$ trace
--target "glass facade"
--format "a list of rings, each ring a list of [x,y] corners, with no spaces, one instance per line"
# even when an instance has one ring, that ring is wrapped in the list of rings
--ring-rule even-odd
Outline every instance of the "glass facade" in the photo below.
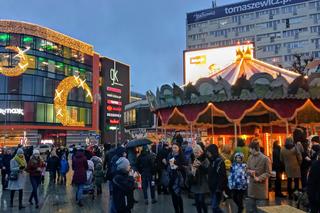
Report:
[[[45,39],[33,36],[21,34],[0,33],[0,67],[12,67],[17,66],[19,62],[19,58],[15,57],[17,53],[5,48],[8,46],[17,46],[23,49],[30,48],[26,53],[28,57],[28,68],[25,73],[17,77],[8,77],[0,74],[0,123],[13,124],[48,125],[62,126],[56,119],[55,112],[53,104],[54,100],[55,90],[60,82],[68,76],[79,75],[81,79],[86,79],[86,82],[92,90],[92,56],[85,54],[81,52]],[[76,120],[85,122],[86,126],[91,126],[92,122],[92,104],[82,89],[74,88],[69,94],[67,103],[69,115]],[[24,115],[1,112],[1,109],[23,109]]]

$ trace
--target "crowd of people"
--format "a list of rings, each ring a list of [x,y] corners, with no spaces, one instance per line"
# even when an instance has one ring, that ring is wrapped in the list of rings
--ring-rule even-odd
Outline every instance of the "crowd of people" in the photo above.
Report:
[[[53,147],[43,160],[38,149],[34,149],[31,156],[27,159],[25,150],[18,146],[14,153],[8,148],[0,157],[0,161],[3,189],[10,190],[10,206],[13,207],[14,197],[16,190],[19,194],[19,209],[23,209],[23,191],[28,173],[32,189],[29,199],[29,204],[39,208],[38,188],[43,182],[45,174],[48,171],[51,184],[66,184],[68,171],[73,169],[72,185],[77,188],[75,198],[78,205],[83,206],[83,195],[88,194],[93,196],[102,194],[103,189],[102,184],[108,181],[110,199],[109,212],[114,213],[129,213],[138,201],[135,197],[135,190],[141,189],[145,205],[152,205],[158,202],[158,196],[171,196],[172,207],[176,213],[183,213],[185,206],[184,201],[185,197],[193,197],[195,209],[199,213],[209,212],[208,205],[213,213],[222,213],[221,203],[229,199],[235,204],[237,212],[257,212],[257,202],[268,201],[270,185],[274,182],[275,196],[282,198],[286,196],[282,190],[283,173],[287,178],[287,193],[288,199],[293,199],[296,192],[306,193],[310,204],[304,208],[309,208],[311,213],[320,213],[320,143],[319,136],[313,136],[308,141],[306,131],[302,128],[297,128],[293,133],[292,137],[287,138],[283,147],[276,140],[273,145],[272,157],[265,155],[260,139],[256,137],[246,142],[240,138],[237,139],[236,148],[229,144],[219,147],[214,144],[205,145],[201,142],[185,142],[181,135],[177,135],[171,142],[163,141],[156,144],[127,148],[125,144],[115,147],[105,143],[104,155],[100,152],[79,146],[75,146],[69,159],[69,150],[63,147]],[[69,160],[73,163],[69,169]]]
[[[213,213],[223,212],[220,205],[223,200],[232,198],[237,206],[238,212],[244,212],[244,200],[247,191],[250,202],[247,208],[247,212],[257,212],[256,201],[261,200],[268,199],[268,180],[271,173],[271,162],[267,156],[260,152],[260,141],[257,139],[251,141],[248,147],[244,145],[244,141],[238,138],[238,146],[234,153],[228,157],[221,153],[219,147],[213,144],[206,146],[202,143],[185,143],[181,137],[175,137],[172,143],[161,142],[150,147],[146,145],[141,147],[126,150],[123,146],[112,149],[106,148],[105,161],[105,165],[108,169],[107,177],[109,184],[111,199],[110,212],[131,212],[136,201],[134,197],[134,190],[139,188],[139,180],[141,176],[141,187],[143,192],[144,202],[147,205],[157,203],[155,193],[167,195],[171,195],[173,209],[176,213],[180,213],[184,212],[184,202],[183,195],[184,193],[194,197],[195,205],[197,212],[208,212],[207,197],[211,200],[210,205]],[[147,197],[150,193],[151,198]],[[228,162],[232,162],[229,166]]]

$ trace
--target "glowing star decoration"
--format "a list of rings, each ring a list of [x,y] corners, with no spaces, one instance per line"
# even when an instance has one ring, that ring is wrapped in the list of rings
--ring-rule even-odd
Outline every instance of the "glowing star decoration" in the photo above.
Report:
[[[18,47],[14,46],[9,46],[5,48],[8,49],[9,49],[18,53],[12,58],[19,58],[19,62],[17,66],[8,68],[2,67],[0,67],[0,73],[1,73],[6,76],[12,77],[21,75],[23,73],[27,70],[29,64],[27,55],[25,53],[31,48],[29,47],[24,50],[22,50]]]
[[[86,97],[90,97],[92,103],[93,100],[90,88],[89,87],[85,82],[85,80],[81,80],[78,76],[70,76],[61,81],[57,88],[55,92],[54,105],[54,106],[56,113],[56,118],[61,122],[63,126],[73,126],[84,127],[85,125],[83,121],[77,121],[71,118],[69,114],[68,115],[67,104],[67,100],[69,92],[74,88],[78,88],[82,87],[86,92],[87,93]]]

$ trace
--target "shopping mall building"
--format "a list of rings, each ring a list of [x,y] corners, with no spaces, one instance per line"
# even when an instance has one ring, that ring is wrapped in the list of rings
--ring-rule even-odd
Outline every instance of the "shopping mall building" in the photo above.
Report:
[[[93,46],[50,29],[34,24],[14,21],[0,20],[0,146],[8,146],[20,143],[28,144],[53,143],[60,145],[65,145],[75,143],[91,142],[91,140],[99,140],[99,107],[101,96],[99,91],[100,71],[100,56],[94,52]]]

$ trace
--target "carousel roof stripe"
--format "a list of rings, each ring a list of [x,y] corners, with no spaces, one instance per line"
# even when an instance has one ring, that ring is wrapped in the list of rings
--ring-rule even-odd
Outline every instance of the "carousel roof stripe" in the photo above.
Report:
[[[236,61],[220,71],[213,74],[209,77],[213,79],[220,77],[227,81],[233,86],[239,78],[244,75],[248,79],[253,75],[257,73],[267,73],[271,75],[275,78],[279,75],[281,75],[290,83],[299,76],[299,74],[279,67],[272,65],[256,59],[252,57],[251,49],[250,51],[249,49],[245,51],[243,50],[237,50]]]

